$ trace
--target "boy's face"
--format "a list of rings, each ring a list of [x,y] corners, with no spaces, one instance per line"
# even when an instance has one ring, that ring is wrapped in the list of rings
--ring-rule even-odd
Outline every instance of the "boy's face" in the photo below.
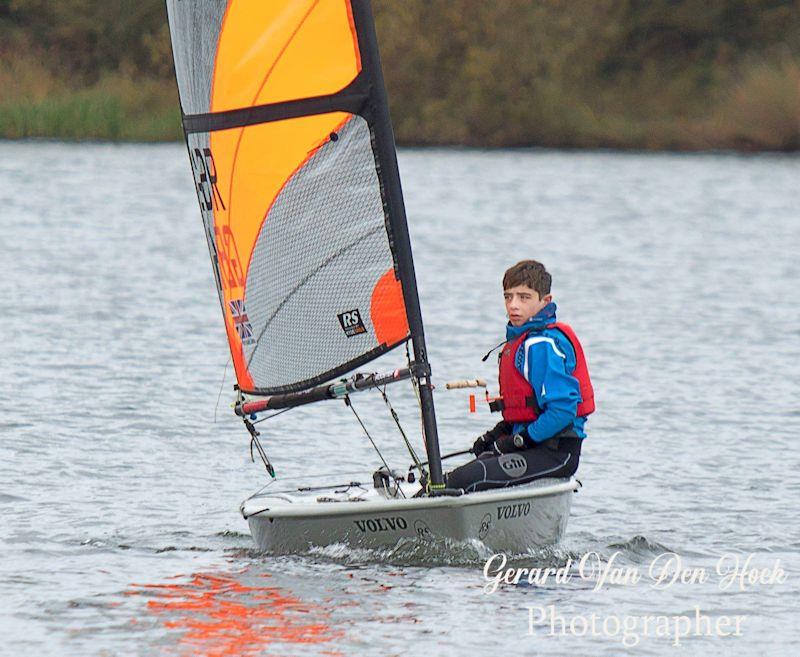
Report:
[[[506,310],[510,323],[516,327],[523,325],[526,321],[536,314],[552,300],[552,295],[549,294],[540,299],[539,293],[526,285],[521,285],[503,290]]]

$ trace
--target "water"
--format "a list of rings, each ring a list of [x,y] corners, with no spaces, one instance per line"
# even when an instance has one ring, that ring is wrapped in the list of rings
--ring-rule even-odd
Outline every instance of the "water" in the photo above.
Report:
[[[590,420],[579,476],[582,480],[563,545],[515,558],[517,567],[560,566],[573,559],[569,582],[505,585],[486,595],[481,546],[456,546],[442,555],[409,550],[362,552],[334,546],[299,556],[270,557],[255,552],[237,504],[267,481],[262,468],[250,463],[246,433],[230,411],[232,377],[185,150],[179,145],[127,146],[0,142],[0,254],[2,272],[0,364],[0,458],[2,654],[398,655],[410,652],[573,655],[672,654],[793,655],[800,649],[796,615],[800,538],[798,518],[800,331],[797,252],[800,245],[800,161],[796,157],[533,152],[403,151],[400,157],[430,355],[436,381],[495,374],[480,357],[502,338],[503,308],[499,281],[506,266],[527,256],[543,260],[551,270],[561,318],[576,327],[589,355],[600,410]],[[294,410],[270,422],[265,443],[281,478],[331,471],[368,473],[376,459],[351,414],[335,404]],[[613,633],[613,617],[693,614],[695,605],[711,617],[746,615],[740,636],[647,637],[626,648],[618,636],[575,636],[591,612]],[[709,580],[654,590],[649,582],[597,584],[580,577],[575,562],[592,551],[643,573],[661,552],[674,551],[687,567],[707,569]],[[495,418],[468,415],[466,395],[438,388],[436,396],[443,452],[467,447]],[[779,560],[787,581],[722,590],[714,565],[727,552],[767,568]],[[367,393],[354,401],[392,464],[403,469],[408,462],[380,397]],[[576,630],[552,637],[545,626],[529,626],[529,610],[550,605]],[[390,395],[408,431],[418,427],[409,393],[399,385]],[[402,355],[389,354],[382,365],[399,365]]]

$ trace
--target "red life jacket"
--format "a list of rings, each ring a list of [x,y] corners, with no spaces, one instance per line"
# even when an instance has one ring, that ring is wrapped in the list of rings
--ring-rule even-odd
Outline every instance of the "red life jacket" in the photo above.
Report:
[[[499,361],[499,383],[501,399],[490,404],[491,411],[502,410],[503,419],[511,423],[536,421],[540,413],[534,390],[528,380],[520,373],[515,364],[516,355],[520,347],[528,337],[528,333],[524,333],[512,342],[507,342],[501,353]],[[546,326],[561,331],[567,337],[575,352],[576,364],[572,375],[579,381],[581,400],[577,407],[577,416],[586,416],[595,411],[594,394],[583,349],[572,328],[565,323],[557,322]]]

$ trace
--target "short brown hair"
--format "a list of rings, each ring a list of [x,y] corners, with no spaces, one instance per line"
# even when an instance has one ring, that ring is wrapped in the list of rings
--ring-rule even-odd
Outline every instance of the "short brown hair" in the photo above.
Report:
[[[521,285],[526,285],[537,292],[539,295],[540,299],[549,294],[551,289],[551,276],[546,270],[543,264],[534,260],[523,260],[510,267],[505,273],[503,279],[503,286],[504,290]]]

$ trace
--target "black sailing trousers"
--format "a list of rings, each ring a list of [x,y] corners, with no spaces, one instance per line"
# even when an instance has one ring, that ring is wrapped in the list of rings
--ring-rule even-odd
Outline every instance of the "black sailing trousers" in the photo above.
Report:
[[[575,436],[566,436],[558,439],[558,447],[554,450],[540,443],[532,448],[499,455],[489,452],[485,452],[477,458],[453,470],[445,475],[445,483],[448,488],[463,489],[466,493],[521,484],[545,477],[570,477],[576,472],[579,461],[582,439]]]

